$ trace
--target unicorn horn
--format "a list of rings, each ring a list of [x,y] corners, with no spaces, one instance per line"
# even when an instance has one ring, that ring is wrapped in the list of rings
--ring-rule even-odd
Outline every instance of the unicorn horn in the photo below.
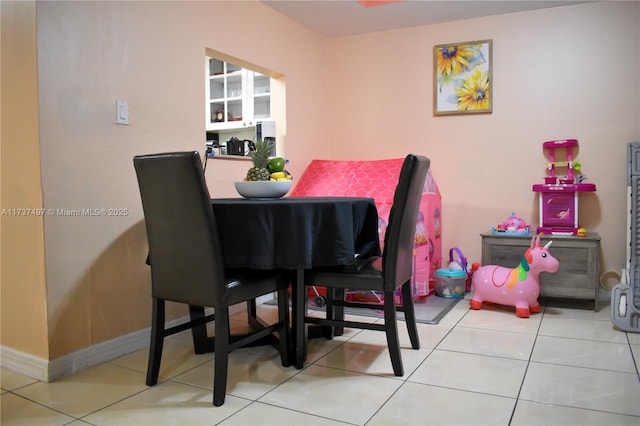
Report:
[[[549,247],[552,243],[551,239],[546,245],[545,243],[544,249],[548,249]]]

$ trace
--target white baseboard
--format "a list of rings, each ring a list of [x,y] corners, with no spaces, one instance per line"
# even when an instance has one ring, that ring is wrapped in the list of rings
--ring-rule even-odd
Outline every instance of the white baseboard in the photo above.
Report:
[[[50,361],[45,359],[4,346],[0,346],[0,366],[17,373],[45,382],[51,382],[66,376],[74,374],[100,364],[120,357],[149,346],[150,327],[103,342]],[[230,307],[230,315],[245,311],[245,304],[238,304]],[[188,320],[188,316],[186,316],[166,323],[166,328],[179,324]],[[206,314],[214,313],[212,309],[205,309]],[[261,303],[259,298],[257,303]]]
[[[106,341],[75,352],[53,360],[49,364],[49,381],[54,381],[63,377],[68,376],[141,349],[148,347],[150,336],[150,328],[141,330]],[[170,327],[174,322],[178,324],[182,320],[176,320],[166,324]]]
[[[4,346],[0,347],[1,366],[11,371],[45,382],[51,382],[66,376],[85,370],[89,368],[141,349],[149,345],[150,327],[97,344],[50,361],[45,359]],[[173,322],[178,323],[182,320],[176,320],[166,324],[170,326]]]
[[[5,368],[19,374],[41,381],[47,382],[49,377],[48,370],[49,361],[45,359],[4,346],[0,346],[0,365]]]

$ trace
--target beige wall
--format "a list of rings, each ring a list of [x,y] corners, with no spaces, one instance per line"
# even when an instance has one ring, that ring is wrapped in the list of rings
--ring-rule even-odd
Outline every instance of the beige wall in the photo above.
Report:
[[[43,218],[38,213],[42,207],[38,109],[36,22],[36,2],[4,2],[0,2],[1,25],[1,142],[1,207],[3,212],[1,220],[1,331],[0,345],[46,359],[50,355],[47,341],[46,296],[43,237]],[[13,210],[24,208],[33,211]]]
[[[470,259],[480,259],[479,234],[513,211],[534,222],[536,199],[530,188],[544,175],[543,140],[574,137],[581,141],[579,161],[599,192],[583,201],[583,225],[602,234],[605,263],[617,268],[623,261],[624,227],[625,143],[640,139],[639,114],[640,11],[637,3],[606,2],[329,40],[324,39],[257,2],[46,2],[37,2],[39,125],[44,207],[55,209],[128,208],[128,215],[116,217],[71,217],[58,214],[44,216],[44,251],[46,262],[46,289],[41,276],[30,289],[15,276],[5,281],[6,262],[3,256],[3,324],[21,319],[19,311],[5,311],[5,305],[47,297],[46,306],[33,306],[33,312],[48,319],[31,325],[30,336],[16,328],[3,327],[2,345],[52,359],[149,326],[149,272],[144,263],[146,245],[139,194],[132,165],[133,155],[159,151],[196,149],[202,151],[204,122],[203,57],[207,47],[284,74],[286,81],[286,152],[294,176],[299,175],[312,158],[361,159],[401,156],[411,151],[429,155],[443,196],[443,247],[460,246]],[[486,38],[494,39],[494,113],[488,116],[432,117],[432,50],[433,44]],[[232,182],[245,174],[246,162],[215,161],[208,164],[207,178],[214,196],[234,196]],[[130,125],[115,124],[115,99],[129,101]],[[35,262],[30,253],[15,258],[15,270],[30,269]],[[20,242],[23,235],[7,235],[3,221],[3,247]],[[37,231],[28,247],[42,263]],[[5,136],[3,115],[3,186],[5,180]],[[33,138],[38,135],[38,123],[27,123]],[[28,178],[40,181],[32,165]],[[17,163],[12,176],[21,176]],[[9,145],[18,153],[17,140]],[[5,287],[13,291],[6,301]]]
[[[401,156],[410,151],[428,155],[443,198],[443,251],[457,245],[470,260],[481,261],[480,232],[486,232],[514,212],[533,225],[538,225],[538,197],[531,189],[533,184],[543,183],[545,168],[542,142],[549,140],[575,138],[579,140],[578,159],[589,181],[596,184],[598,192],[580,195],[580,222],[587,230],[601,233],[603,267],[618,270],[625,264],[626,143],[640,140],[640,2],[599,2],[592,4],[562,7],[331,40],[330,75],[329,156],[333,158],[375,158]],[[493,39],[493,114],[433,117],[433,45],[463,41]]]

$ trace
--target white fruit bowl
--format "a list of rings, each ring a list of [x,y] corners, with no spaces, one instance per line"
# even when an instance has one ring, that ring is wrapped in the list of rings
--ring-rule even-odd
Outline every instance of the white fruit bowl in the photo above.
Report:
[[[285,195],[289,190],[291,186],[291,181],[243,181],[233,182],[237,191],[242,197],[249,198],[279,198]]]

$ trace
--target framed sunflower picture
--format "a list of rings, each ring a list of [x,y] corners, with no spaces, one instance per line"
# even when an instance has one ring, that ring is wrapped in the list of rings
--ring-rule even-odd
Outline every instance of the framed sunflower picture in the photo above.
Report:
[[[488,113],[492,113],[492,40],[475,41],[438,45],[434,46],[434,115]]]

